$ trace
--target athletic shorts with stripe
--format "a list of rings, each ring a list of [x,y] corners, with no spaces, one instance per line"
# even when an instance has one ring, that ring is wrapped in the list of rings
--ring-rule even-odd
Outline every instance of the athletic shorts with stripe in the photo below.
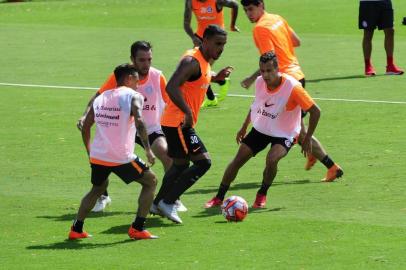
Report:
[[[383,1],[360,1],[359,10],[359,16],[358,25],[359,29],[374,30],[377,26],[379,30],[390,28],[393,28],[394,14],[391,1],[389,0]]]
[[[254,128],[252,128],[248,134],[242,141],[242,143],[246,144],[252,151],[254,156],[258,153],[260,152],[267,147],[269,143],[271,143],[271,147],[276,144],[283,146],[286,150],[288,152],[294,144],[295,143],[291,140],[286,138],[277,137],[273,137],[268,135],[266,135],[258,131]]]
[[[160,130],[155,132],[154,132],[148,135],[148,140],[150,145],[152,145],[157,138],[161,137],[165,137],[165,136],[162,130]],[[139,145],[144,148],[140,138],[137,135],[135,141],[138,145]]]
[[[190,128],[172,127],[162,126],[162,129],[165,135],[167,141],[168,147],[168,156],[172,158],[179,158],[183,159],[191,155],[195,155],[208,152],[205,145],[195,132],[194,128]]]
[[[96,186],[100,186],[106,181],[108,177],[112,172],[118,176],[121,180],[128,184],[140,178],[144,175],[144,172],[149,170],[149,167],[138,157],[132,161],[128,163],[116,166],[107,166],[95,164],[91,164],[91,183]]]

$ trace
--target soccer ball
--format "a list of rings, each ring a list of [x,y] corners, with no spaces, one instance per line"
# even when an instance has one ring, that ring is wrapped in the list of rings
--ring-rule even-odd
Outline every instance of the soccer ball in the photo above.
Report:
[[[221,206],[222,213],[225,218],[229,221],[241,221],[247,216],[248,212],[248,207],[247,203],[242,197],[238,196],[231,196],[225,200]]]

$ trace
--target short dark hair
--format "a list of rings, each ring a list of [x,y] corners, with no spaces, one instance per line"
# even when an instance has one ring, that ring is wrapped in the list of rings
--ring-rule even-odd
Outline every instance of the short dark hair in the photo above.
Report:
[[[260,60],[258,60],[262,63],[265,63],[271,61],[274,67],[277,68],[278,66],[278,62],[276,54],[272,51],[264,53],[260,56]]]
[[[152,45],[148,42],[146,41],[137,41],[133,43],[131,47],[131,55],[134,59],[135,58],[138,51],[141,50],[148,51],[152,49]]]
[[[203,34],[203,38],[210,38],[216,35],[220,35],[227,36],[227,32],[219,26],[214,24],[210,24],[205,30]]]
[[[117,83],[119,86],[123,84],[126,77],[130,75],[138,76],[137,70],[136,69],[133,65],[126,63],[127,64],[122,64],[118,66],[114,69],[114,73]]]
[[[257,6],[259,6],[262,2],[262,4],[264,3],[263,0],[242,0],[240,1],[241,5],[245,6],[252,5],[250,4]]]

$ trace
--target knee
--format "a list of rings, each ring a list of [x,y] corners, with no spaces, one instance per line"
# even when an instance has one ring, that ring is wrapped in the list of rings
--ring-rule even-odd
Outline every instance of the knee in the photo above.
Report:
[[[266,163],[266,167],[271,168],[277,167],[278,161],[279,163],[280,158],[272,157],[270,158],[268,158]]]
[[[211,166],[211,160],[209,159],[202,159],[204,160],[199,160],[195,162],[194,163],[194,164],[197,168],[199,176],[201,176],[205,174],[210,168]]]
[[[155,189],[157,185],[157,180],[156,175],[152,172],[150,171],[144,174],[144,176],[145,182],[144,180],[144,185],[148,187],[153,188]]]

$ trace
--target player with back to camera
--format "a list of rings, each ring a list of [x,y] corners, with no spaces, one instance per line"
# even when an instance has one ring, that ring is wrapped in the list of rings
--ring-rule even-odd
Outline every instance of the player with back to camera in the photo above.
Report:
[[[128,234],[131,239],[150,239],[157,238],[144,228],[147,215],[151,206],[157,182],[155,174],[150,169],[141,159],[134,154],[135,138],[136,132],[142,141],[148,162],[153,165],[156,159],[149,144],[146,129],[142,116],[142,110],[144,102],[144,97],[136,91],[139,79],[136,68],[128,64],[124,64],[115,68],[114,73],[117,83],[117,88],[103,92],[94,101],[92,106],[84,119],[81,131],[84,144],[89,157],[91,168],[91,178],[92,188],[83,198],[69,234],[69,239],[75,239],[86,238],[91,236],[83,230],[84,221],[90,211],[94,206],[98,198],[106,189],[109,183],[108,176],[113,172],[127,184],[135,181],[141,184],[142,188],[139,197],[136,218],[128,230]],[[90,144],[91,128],[95,123],[96,129],[92,144]]]

